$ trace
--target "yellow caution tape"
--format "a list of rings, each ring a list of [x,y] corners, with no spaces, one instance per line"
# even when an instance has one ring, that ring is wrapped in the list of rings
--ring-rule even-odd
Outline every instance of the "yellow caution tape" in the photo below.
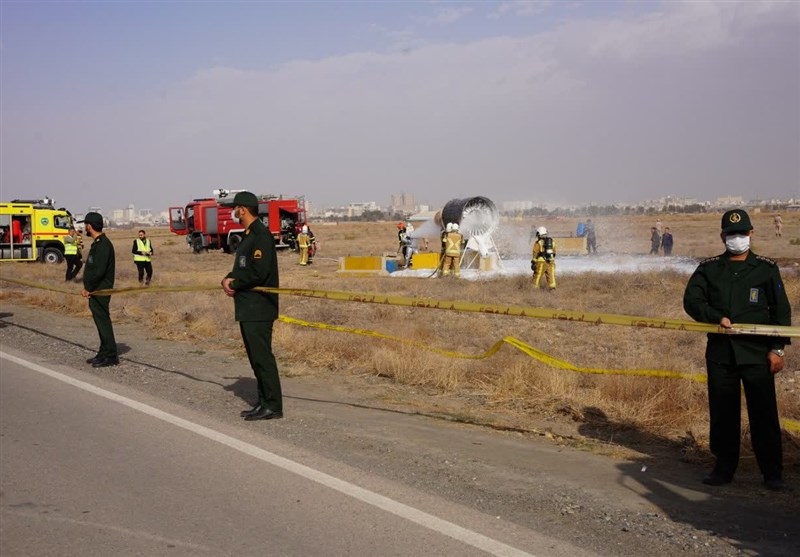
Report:
[[[551,367],[580,373],[671,378],[682,378],[704,383],[708,380],[705,374],[695,373],[687,373],[663,370],[642,369],[628,370],[617,369],[589,368],[577,366],[549,355],[513,337],[508,336],[497,342],[481,354],[473,355],[460,353],[437,348],[415,340],[388,335],[365,329],[352,328],[316,322],[310,322],[282,315],[278,319],[284,323],[326,330],[356,334],[394,341],[410,345],[449,357],[464,359],[485,359],[497,353],[504,344],[508,344],[535,359]],[[800,421],[782,418],[781,422],[785,430],[800,434]]]
[[[463,359],[486,359],[497,353],[504,344],[508,344],[535,359],[551,367],[583,373],[598,374],[640,376],[689,379],[700,382],[705,382],[707,377],[703,374],[685,373],[662,370],[655,370],[643,369],[633,370],[590,368],[580,367],[554,357],[531,346],[516,338],[508,336],[498,341],[483,353],[478,355],[471,355],[437,348],[418,341],[384,334],[369,330],[306,321],[282,315],[278,319],[286,323],[319,329],[363,335],[390,340],[411,345],[449,357]]]
[[[493,304],[484,304],[462,301],[447,301],[382,294],[302,289],[256,287],[255,290],[285,295],[332,300],[468,312],[581,322],[600,325],[606,324],[656,329],[725,334],[748,334],[800,338],[800,327],[757,324],[736,324],[730,329],[725,329],[718,325],[685,320],[651,318],[616,314],[596,313],[524,306],[516,306]],[[183,286],[132,287],[100,290],[91,293],[97,296],[106,296],[124,294],[138,294],[162,292],[190,292],[219,290],[220,286],[207,286],[193,285]],[[74,292],[22,280],[0,277],[1,280],[26,286],[70,294]]]
[[[598,324],[611,324],[663,329],[734,334],[756,334],[774,336],[800,336],[800,327],[789,327],[746,324],[737,325],[732,333],[714,325],[678,320],[661,320],[621,315],[589,313],[526,307],[477,304],[469,302],[426,300],[397,296],[300,289],[287,289],[259,287],[255,290],[281,294],[334,300],[464,311],[587,322]],[[513,337],[508,336],[497,342],[480,355],[470,355],[436,348],[417,341],[383,334],[374,331],[306,321],[282,315],[278,319],[286,323],[332,331],[345,332],[396,341],[415,346],[449,357],[467,359],[484,359],[496,354],[505,343],[551,367],[581,373],[690,379],[694,381],[705,382],[707,377],[703,374],[647,369],[627,370],[579,367],[549,355]],[[160,286],[156,287],[132,287],[94,291],[92,295],[113,295],[135,293],[206,291],[219,290],[220,286]],[[25,286],[67,294],[76,294],[76,292],[23,280],[0,277],[4,281]],[[787,431],[800,432],[800,422],[786,419],[781,421]]]
[[[360,293],[303,289],[269,288],[256,288],[264,291],[287,295],[333,300],[435,309],[548,319],[562,320],[595,324],[607,324],[657,329],[726,334],[755,334],[769,336],[800,337],[800,327],[752,324],[737,324],[731,329],[724,329],[718,325],[685,320],[651,318],[613,314],[584,312],[546,308],[492,304],[484,304],[462,301],[446,301],[369,293]]]

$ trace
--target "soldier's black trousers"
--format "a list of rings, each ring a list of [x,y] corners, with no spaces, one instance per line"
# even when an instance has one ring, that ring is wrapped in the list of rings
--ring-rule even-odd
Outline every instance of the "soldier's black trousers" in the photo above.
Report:
[[[89,307],[100,338],[100,346],[97,356],[100,358],[114,358],[118,357],[117,348],[110,313],[110,296],[91,296],[89,299]]]
[[[275,412],[282,413],[282,394],[278,368],[272,350],[272,339],[273,321],[240,321],[240,330],[251,367],[257,380],[258,396],[259,403],[263,408],[267,408]]]
[[[741,435],[741,387],[744,387],[753,448],[761,473],[768,479],[782,477],[782,449],[781,430],[777,408],[774,377],[770,372],[768,363],[753,365],[742,365],[722,364],[707,360],[710,421],[710,447],[717,460],[717,468],[721,473],[733,475],[738,465]]]

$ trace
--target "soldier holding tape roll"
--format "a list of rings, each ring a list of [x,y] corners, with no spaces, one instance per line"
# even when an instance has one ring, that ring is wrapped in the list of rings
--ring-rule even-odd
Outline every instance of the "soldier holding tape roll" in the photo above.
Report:
[[[772,490],[784,490],[782,458],[781,430],[777,408],[774,375],[784,368],[784,346],[790,344],[790,338],[752,335],[733,335],[710,333],[708,337],[706,352],[710,422],[710,448],[716,459],[715,467],[702,483],[715,486],[731,483],[738,465],[741,429],[741,387],[744,387],[751,433],[752,446],[766,487]],[[724,329],[730,329],[735,323],[791,326],[791,309],[777,264],[750,251],[750,240],[753,228],[748,215],[743,209],[729,210],[723,216],[721,238],[726,247],[725,254],[702,261],[687,284],[684,296],[684,309],[695,321],[718,324]]]

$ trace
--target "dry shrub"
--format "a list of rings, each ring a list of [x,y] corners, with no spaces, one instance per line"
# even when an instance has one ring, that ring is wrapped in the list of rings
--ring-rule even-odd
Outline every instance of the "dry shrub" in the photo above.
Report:
[[[219,328],[215,320],[211,317],[207,316],[203,316],[194,320],[188,326],[188,330],[196,336],[202,339],[211,339],[218,333]]]
[[[463,365],[456,364],[443,365],[440,358],[429,352],[420,352],[412,347],[402,346],[396,349],[385,347],[380,347],[370,351],[369,364],[369,371],[381,377],[389,378],[400,384],[433,387],[444,393],[451,393],[463,385],[466,372]]]
[[[494,406],[507,406],[516,410],[551,415],[557,413],[561,408],[579,405],[582,377],[570,372],[549,368],[539,363],[528,361],[515,361],[501,369],[495,381],[486,383],[488,389],[488,402]]]
[[[692,415],[691,408],[697,408],[697,403],[705,389],[700,384],[663,379],[655,379],[639,377],[604,377],[598,383],[599,399],[615,422],[648,429],[657,433],[662,433],[684,429],[693,425],[697,415]]]

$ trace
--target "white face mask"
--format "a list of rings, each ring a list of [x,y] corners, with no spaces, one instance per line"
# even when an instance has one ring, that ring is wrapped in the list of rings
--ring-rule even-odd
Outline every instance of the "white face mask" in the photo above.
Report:
[[[725,239],[725,245],[727,250],[734,255],[739,255],[744,253],[749,250],[750,244],[750,236],[742,234],[736,234],[732,235],[727,235]]]
[[[235,207],[231,214],[231,216],[232,220],[236,223],[241,223],[238,211]]]

